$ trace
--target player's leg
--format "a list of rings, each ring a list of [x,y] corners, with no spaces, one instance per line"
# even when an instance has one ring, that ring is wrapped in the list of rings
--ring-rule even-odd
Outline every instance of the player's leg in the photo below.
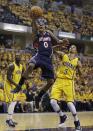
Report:
[[[10,104],[7,105],[9,105],[8,108],[8,114],[6,120],[6,122],[9,126],[14,127],[15,127],[15,124],[17,123],[14,123],[12,118],[14,111],[14,107],[15,109],[16,102],[13,102],[13,98],[14,96],[11,92],[11,87],[9,83],[7,82],[6,81],[4,89],[5,95],[5,101]]]
[[[80,123],[79,118],[78,118],[76,109],[74,103],[75,93],[74,88],[74,84],[72,80],[67,80],[64,82],[69,84],[68,85],[64,87],[66,88],[63,89],[67,99],[67,103],[68,107],[72,114],[74,118],[74,122],[76,130],[77,131],[81,131]]]
[[[10,103],[8,109],[8,113],[6,123],[11,127],[15,127],[15,126],[17,123],[13,121],[13,119],[14,109],[17,102],[15,101],[14,101]]]
[[[50,59],[48,64],[47,62],[45,63],[44,64],[44,68],[42,68],[42,77],[47,80],[47,83],[46,84],[42,89],[38,95],[38,96],[41,100],[42,96],[46,93],[47,90],[48,92],[48,88],[49,90],[52,85],[53,85],[54,81],[54,72]]]
[[[39,95],[40,95],[41,98],[45,92],[49,90],[47,89],[51,89],[49,88],[53,85],[54,81],[54,71],[51,59],[52,58],[48,59],[50,58],[45,58],[45,63],[43,60],[42,66],[43,64],[43,69],[41,66],[42,72],[42,77],[47,80],[47,84],[43,87]]]
[[[81,128],[79,119],[77,115],[77,112],[75,107],[74,102],[67,102],[68,107],[72,114],[74,118],[74,122],[76,130],[77,131],[81,131]]]
[[[49,65],[47,63],[43,63],[43,68],[41,68],[42,69],[42,77],[47,80],[47,82],[46,85],[42,88],[42,90],[39,92],[38,96],[36,97],[36,99],[35,99],[35,104],[37,109],[39,109],[39,102],[40,102],[43,95],[46,93],[46,91],[48,91],[53,84],[54,83],[54,72],[51,64]],[[49,67],[51,67],[50,69]],[[48,67],[48,66],[50,66]],[[41,63],[42,64],[42,63]],[[46,66],[47,65],[47,66]]]
[[[16,123],[13,119],[14,110],[17,102],[18,101],[24,102],[26,99],[26,95],[24,93],[20,92],[18,93],[17,93],[13,95],[13,99],[11,100],[13,100],[9,105],[8,109],[8,113],[6,122],[9,126],[14,127],[15,127],[16,124],[17,126],[17,121]]]
[[[50,88],[53,84],[54,83],[54,79],[49,79],[48,78],[47,83],[42,89],[39,93],[37,97],[36,95],[35,102],[36,109],[39,109],[39,102],[40,102],[42,97],[46,92],[46,90],[47,92],[49,88],[50,90]]]
[[[58,102],[62,97],[62,89],[61,91],[62,86],[61,79],[57,79],[54,84],[52,88],[51,93],[50,100],[51,98],[50,102],[54,110],[54,111],[58,113],[60,118],[60,122],[59,127],[62,127],[63,126],[65,121],[66,121],[67,117],[62,111],[59,105],[58,106]]]

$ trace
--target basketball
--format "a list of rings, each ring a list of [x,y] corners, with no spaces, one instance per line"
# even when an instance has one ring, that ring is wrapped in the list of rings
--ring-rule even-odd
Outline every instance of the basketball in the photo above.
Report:
[[[43,9],[41,7],[37,6],[32,6],[31,11],[31,17],[34,18],[42,17],[43,13]]]

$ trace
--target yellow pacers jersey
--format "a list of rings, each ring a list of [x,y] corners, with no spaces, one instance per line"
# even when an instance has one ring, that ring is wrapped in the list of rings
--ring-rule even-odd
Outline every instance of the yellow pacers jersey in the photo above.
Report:
[[[22,65],[20,63],[20,66],[17,66],[15,62],[13,62],[14,66],[14,70],[12,76],[13,81],[17,84],[19,83],[21,77],[22,71]],[[13,89],[16,87],[13,85],[7,80],[7,85],[11,87]]]
[[[74,79],[76,71],[77,61],[78,63],[78,58],[77,57],[71,60],[70,60],[68,55],[66,53],[63,57],[62,61],[63,65],[59,67],[57,74],[58,79],[59,78],[68,79]]]
[[[20,63],[20,66],[17,66],[14,61],[14,66],[15,68],[13,74],[13,80],[18,84],[22,74],[22,65]]]
[[[5,92],[6,96],[5,94],[6,99],[5,97],[7,103],[8,102],[14,101],[19,99],[19,96],[21,96],[20,93],[16,93],[16,94],[11,93],[11,89],[12,90],[16,87],[8,81],[6,77],[5,88],[4,87]],[[15,62],[13,63],[14,65],[14,70],[12,76],[13,81],[18,84],[20,80],[22,72],[22,67],[21,63],[20,66],[17,66]]]

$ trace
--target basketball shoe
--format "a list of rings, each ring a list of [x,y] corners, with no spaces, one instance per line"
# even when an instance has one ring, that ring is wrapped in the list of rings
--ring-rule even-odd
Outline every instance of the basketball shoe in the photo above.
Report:
[[[67,118],[67,116],[65,115],[61,116],[60,117],[60,122],[59,126],[60,128],[65,127],[65,122]]]
[[[75,131],[82,131],[82,129],[80,125],[80,121],[78,120],[79,121],[74,121],[75,129]]]
[[[6,124],[10,127],[15,127],[15,125],[19,124],[17,122],[13,122],[13,120],[11,118],[10,120],[6,120]]]

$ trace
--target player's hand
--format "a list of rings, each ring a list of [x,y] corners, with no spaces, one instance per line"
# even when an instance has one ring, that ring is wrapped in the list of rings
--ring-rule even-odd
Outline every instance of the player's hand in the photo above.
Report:
[[[59,40],[59,45],[60,43],[61,47],[65,49],[66,48],[70,45],[69,40],[65,38],[63,40]]]
[[[18,93],[21,89],[21,85],[18,84],[14,90],[11,90],[11,93]]]
[[[68,39],[64,38],[63,40],[63,44],[64,46],[68,46],[70,44]]]
[[[62,44],[63,42],[63,40],[59,40],[59,44]]]

